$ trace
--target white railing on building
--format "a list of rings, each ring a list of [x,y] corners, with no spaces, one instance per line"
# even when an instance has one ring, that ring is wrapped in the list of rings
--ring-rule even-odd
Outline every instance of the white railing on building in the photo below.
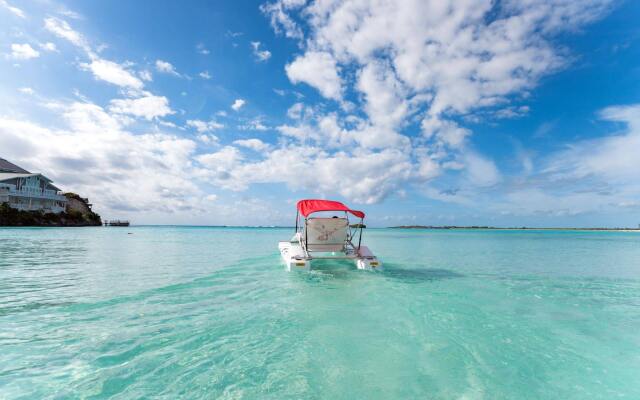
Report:
[[[53,190],[44,189],[46,190],[30,188],[25,188],[17,189],[14,187],[10,187],[7,194],[11,196],[27,197],[44,199],[60,201],[67,201],[66,197]],[[12,185],[6,185],[9,186],[14,186]]]

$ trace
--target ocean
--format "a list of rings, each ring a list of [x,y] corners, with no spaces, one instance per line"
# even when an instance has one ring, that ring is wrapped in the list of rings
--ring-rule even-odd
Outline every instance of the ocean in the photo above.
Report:
[[[184,227],[87,228],[30,228],[0,229],[0,398],[5,399],[215,399],[640,399],[640,232],[367,229],[363,240],[384,263],[385,271],[357,271],[352,263],[322,262],[313,272],[286,272],[278,254],[277,241],[290,239],[293,229]]]

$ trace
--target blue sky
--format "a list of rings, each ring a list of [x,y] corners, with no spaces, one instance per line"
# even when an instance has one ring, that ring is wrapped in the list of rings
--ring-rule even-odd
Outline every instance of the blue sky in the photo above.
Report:
[[[138,223],[257,225],[290,225],[296,199],[312,197],[337,199],[367,211],[372,226],[405,224],[525,226],[634,226],[640,223],[640,40],[640,3],[630,1],[588,0],[583,2],[553,1],[317,1],[291,0],[212,2],[73,2],[0,0],[0,156],[52,178],[61,188],[87,195],[104,218],[129,218]]]

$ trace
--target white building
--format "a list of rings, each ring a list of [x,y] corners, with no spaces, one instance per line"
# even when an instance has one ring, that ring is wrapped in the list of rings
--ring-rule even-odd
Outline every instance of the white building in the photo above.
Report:
[[[39,173],[32,173],[4,159],[0,158],[0,204],[6,202],[10,207],[22,210],[41,210],[45,212],[49,212],[58,213],[64,211],[67,203],[67,198],[61,194],[60,189],[53,185],[51,180]]]

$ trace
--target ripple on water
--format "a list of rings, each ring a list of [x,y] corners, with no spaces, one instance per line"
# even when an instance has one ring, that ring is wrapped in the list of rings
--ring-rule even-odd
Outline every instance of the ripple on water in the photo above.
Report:
[[[372,398],[609,398],[623,396],[640,399],[640,385],[634,377],[640,368],[640,269],[640,245],[637,235],[618,241],[563,233],[560,240],[550,234],[519,235],[437,232],[398,233],[372,229],[367,241],[385,260],[385,272],[370,273],[354,270],[352,263],[320,262],[312,273],[286,273],[273,246],[290,231],[247,229],[132,228],[136,234],[102,228],[83,230],[0,230],[0,394],[5,398]],[[615,258],[616,266],[605,264]]]

